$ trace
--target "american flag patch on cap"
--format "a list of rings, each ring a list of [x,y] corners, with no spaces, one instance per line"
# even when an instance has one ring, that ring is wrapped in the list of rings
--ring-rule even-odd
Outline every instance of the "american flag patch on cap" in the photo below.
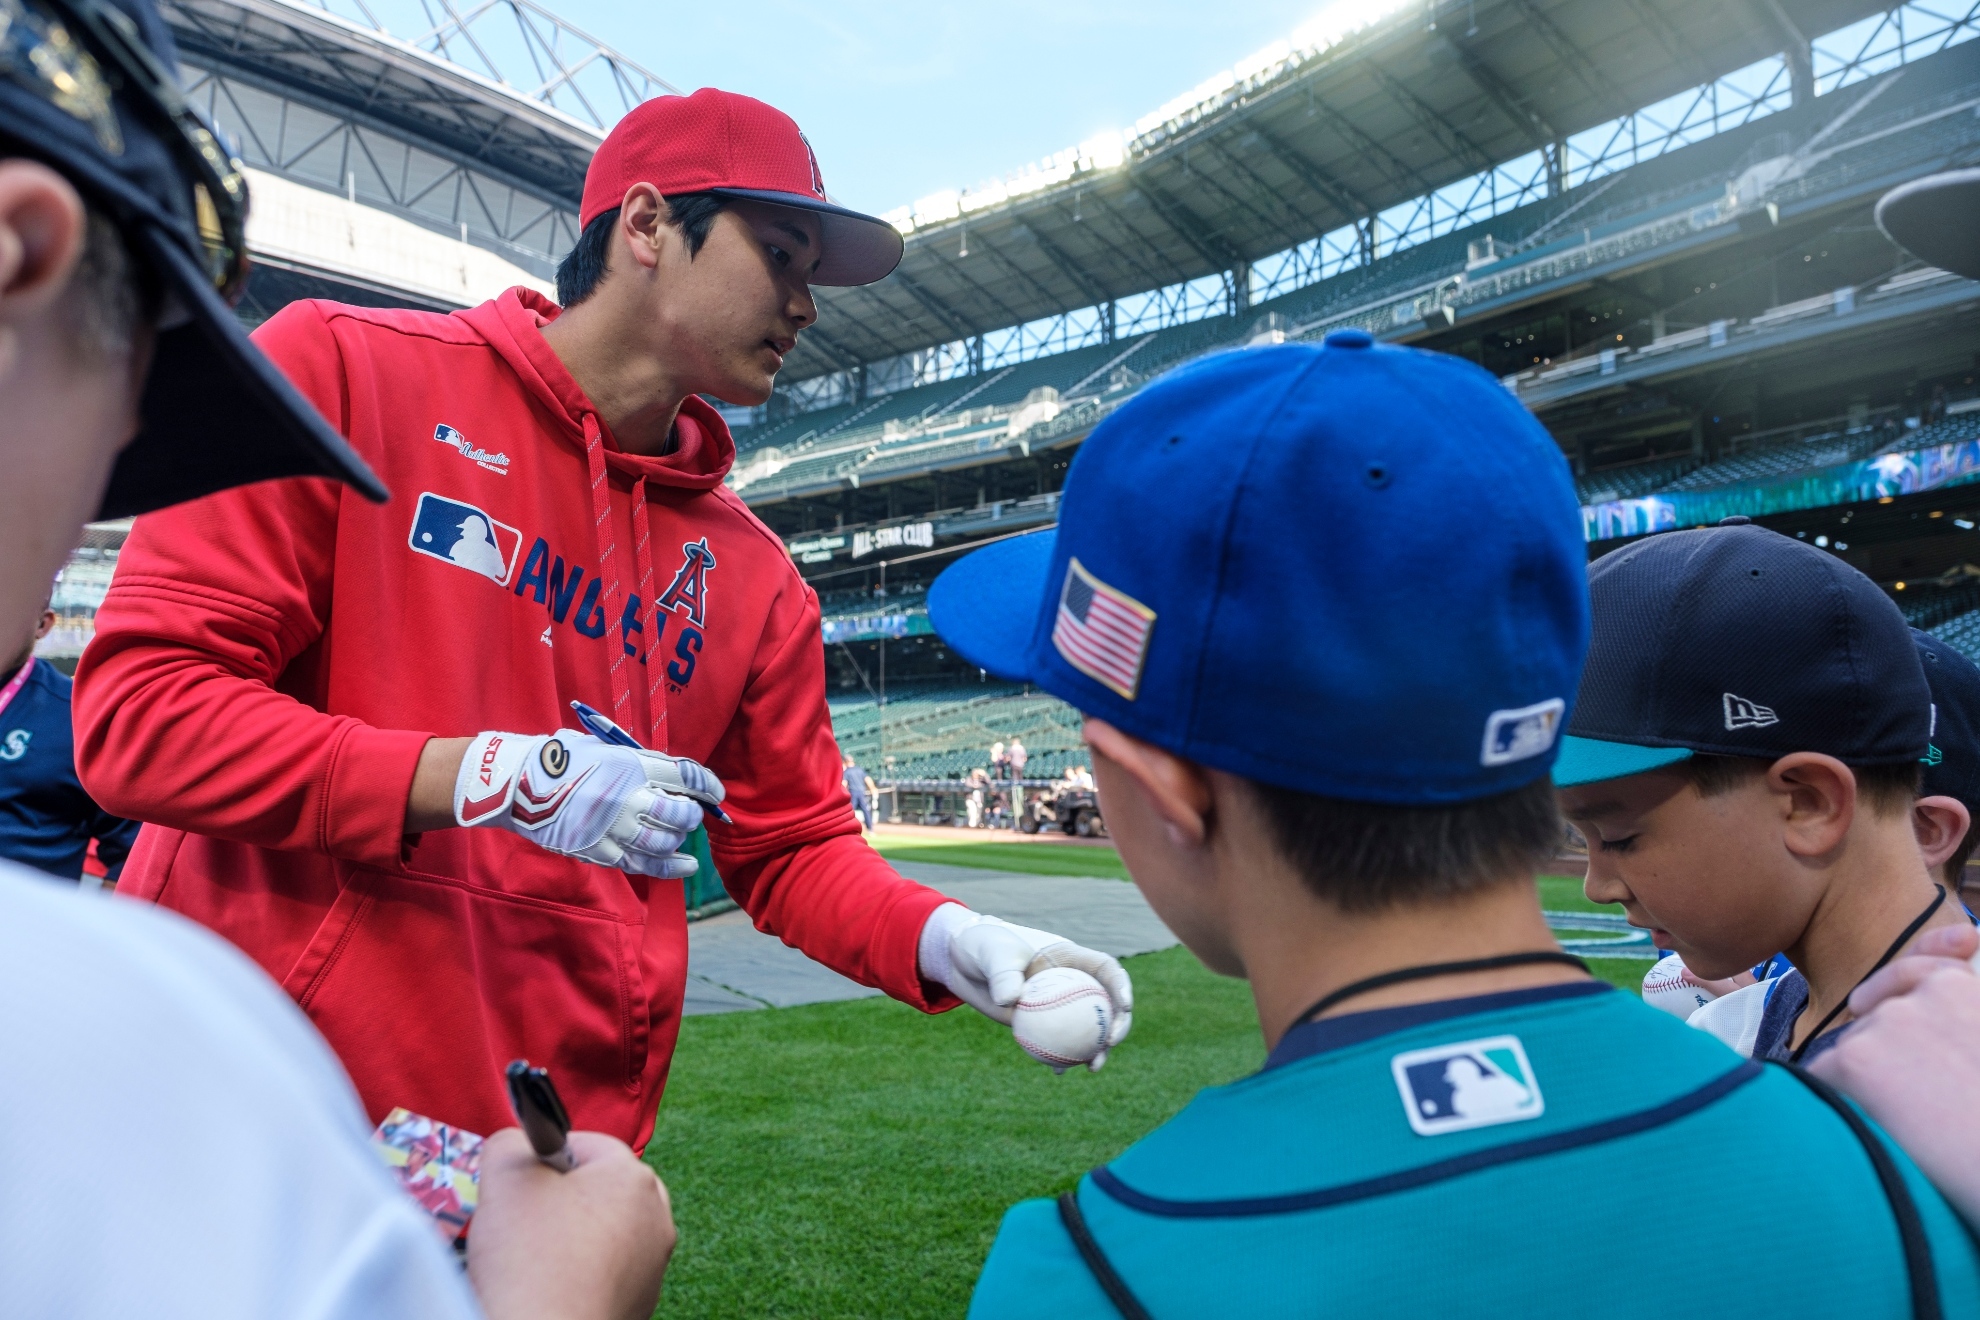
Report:
[[[1070,561],[1052,636],[1055,647],[1067,663],[1129,700],[1134,700],[1156,613],[1139,602],[1098,580],[1075,558]]]

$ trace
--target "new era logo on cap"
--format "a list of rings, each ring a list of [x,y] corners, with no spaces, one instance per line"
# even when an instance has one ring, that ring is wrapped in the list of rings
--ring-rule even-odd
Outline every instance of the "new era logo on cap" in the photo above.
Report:
[[[1729,731],[1751,728],[1763,728],[1779,723],[1778,717],[1773,709],[1732,693],[1723,693],[1724,726]]]
[[[1519,1037],[1507,1035],[1456,1043],[1398,1054],[1391,1059],[1392,1072],[1411,1128],[1420,1135],[1431,1136],[1542,1117],[1545,1102]]]
[[[1098,580],[1074,557],[1068,565],[1052,639],[1057,652],[1072,666],[1128,700],[1135,697],[1156,613],[1136,600]]]

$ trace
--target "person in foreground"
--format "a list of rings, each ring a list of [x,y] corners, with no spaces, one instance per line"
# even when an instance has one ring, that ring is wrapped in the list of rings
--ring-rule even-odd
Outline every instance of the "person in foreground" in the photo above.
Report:
[[[373,1149],[352,1084],[302,1014],[242,954],[177,915],[92,894],[10,862],[0,862],[0,1048],[7,1079],[0,1108],[0,1313],[27,1316],[461,1318],[477,1315],[477,1302],[426,1216],[393,1183]],[[0,0],[0,450],[0,629],[29,621],[87,516],[141,509],[245,480],[307,473],[341,478],[376,497],[376,481],[245,340],[220,292],[239,288],[242,193],[234,166],[182,109],[171,39],[150,0]],[[489,1139],[468,1274],[487,1316],[615,1319],[649,1316],[675,1236],[663,1187],[623,1144],[597,1133],[573,1134],[579,1167],[563,1176],[539,1164],[513,1128]]]
[[[1925,930],[1966,922],[1965,911],[1928,870],[1917,825],[1922,770],[1933,727],[1933,698],[1913,637],[1896,605],[1868,579],[1833,554],[1736,518],[1716,528],[1661,534],[1608,554],[1589,567],[1594,630],[1581,694],[1554,776],[1565,813],[1589,841],[1588,898],[1619,904],[1702,980],[1726,977],[1781,953],[1793,967],[1782,977],[1700,1008],[1691,1020],[1755,1057],[1800,1062],[1821,1052],[1849,1019],[1846,999],[1855,986]]]
[[[1966,863],[1980,838],[1973,821],[1980,818],[1980,667],[1948,644],[1914,628],[1910,633],[1931,693],[1931,735],[1911,813],[1912,830],[1929,877],[1970,910],[1980,901],[1963,886]],[[1795,970],[1787,955],[1778,953],[1733,977],[1710,981],[1697,977],[1675,952],[1661,959],[1645,977],[1643,999],[1718,1037],[1743,1054],[1753,1054],[1777,982]],[[1791,995],[1805,995],[1805,979],[1788,983]],[[1809,1047],[1812,1055],[1827,1047],[1819,1042]]]
[[[1181,1113],[1060,1198],[1013,1207],[985,1263],[970,1313],[982,1319],[1035,1314],[1041,1296],[1062,1316],[1517,1313],[1536,1317],[1586,1314],[1585,1286],[1548,1262],[1602,1258],[1623,1278],[1655,1265],[1658,1289],[1604,1291],[1604,1315],[1730,1314],[1760,1305],[1803,1316],[1889,1316],[1980,1307],[1974,1248],[1948,1206],[1901,1156],[1877,1147],[1894,1180],[1887,1191],[1845,1118],[1795,1076],[1753,1062],[1593,979],[1551,939],[1532,879],[1561,831],[1548,775],[1588,642],[1584,549],[1568,469],[1546,433],[1484,372],[1455,358],[1384,346],[1353,330],[1325,342],[1225,353],[1159,381],[1097,428],[1071,465],[1057,529],[982,549],[944,573],[929,595],[933,623],[960,655],[1000,676],[1034,683],[1082,710],[1103,809],[1129,871],[1158,914],[1212,970],[1249,980],[1269,1056],[1259,1074],[1201,1092]],[[1671,1186],[1740,1186],[1805,1215],[1762,1273],[1742,1243],[1675,1242],[1644,1208]],[[1906,1257],[1897,1214],[1920,1217],[1933,1262]],[[1422,1269],[1424,1241],[1437,1243],[1438,1269]]]
[[[778,539],[725,484],[736,446],[710,398],[758,404],[818,311],[811,286],[868,284],[890,273],[903,251],[898,230],[829,203],[810,145],[791,118],[755,99],[707,88],[645,101],[617,123],[589,162],[577,242],[558,270],[559,305],[523,287],[452,315],[299,300],[258,326],[253,340],[398,494],[381,507],[325,482],[263,482],[137,519],[75,681],[76,761],[83,783],[108,809],[145,822],[119,890],[187,915],[236,944],[296,998],[345,1063],[374,1122],[399,1106],[481,1133],[508,1121],[501,1068],[518,1056],[552,1068],[574,1121],[642,1148],[651,1135],[681,1023],[689,947],[682,881],[699,863],[677,851],[708,811],[708,845],[725,889],[759,926],[840,973],[931,1013],[968,1003],[1007,1025],[1024,978],[1068,962],[1107,984],[1120,1040],[1132,1018],[1130,980],[1107,954],[978,914],[899,874],[859,837],[827,709],[818,602]],[[635,747],[576,731],[575,700],[606,713]]]

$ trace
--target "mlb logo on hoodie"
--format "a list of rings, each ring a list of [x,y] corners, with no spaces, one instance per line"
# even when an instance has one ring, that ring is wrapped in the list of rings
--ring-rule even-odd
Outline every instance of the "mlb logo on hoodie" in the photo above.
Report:
[[[519,530],[496,520],[478,507],[424,492],[418,502],[408,544],[414,551],[478,573],[503,586],[510,580],[520,546],[521,536]]]

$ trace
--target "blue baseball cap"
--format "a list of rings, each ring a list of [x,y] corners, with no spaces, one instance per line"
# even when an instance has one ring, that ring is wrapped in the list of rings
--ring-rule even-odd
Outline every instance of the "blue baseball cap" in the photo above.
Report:
[[[1980,666],[1945,641],[1914,629],[1912,635],[1932,697],[1931,743],[1925,756],[1921,796],[1949,796],[1963,803],[1980,820]]]
[[[1512,790],[1548,774],[1588,640],[1584,538],[1567,464],[1547,433],[1492,376],[1461,358],[1376,343],[1363,331],[1338,331],[1323,343],[1236,350],[1180,368],[1152,384],[1094,429],[1069,468],[1056,528],[983,547],[945,570],[929,592],[930,621],[959,656],[1007,680],[1027,681],[1132,735],[1203,764],[1280,787],[1347,800],[1424,805],[1467,801]]]
[[[1868,578],[1833,554],[1736,517],[1714,528],[1658,534],[1612,552],[1588,567],[1594,626],[1580,697],[1553,775],[1563,788],[1639,774],[1700,754],[1773,759],[1799,751],[1821,752],[1853,765],[1900,763],[1926,757],[1933,701],[1909,630],[1898,607]]]

